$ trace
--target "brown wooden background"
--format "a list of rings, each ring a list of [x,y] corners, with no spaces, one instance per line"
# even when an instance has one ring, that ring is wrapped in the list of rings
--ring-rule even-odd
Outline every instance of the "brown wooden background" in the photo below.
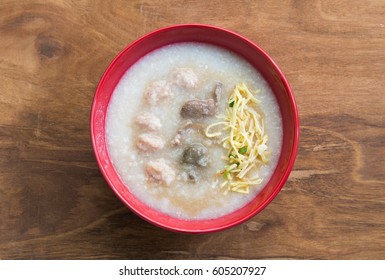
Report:
[[[16,1],[0,0],[0,259],[272,259],[385,259],[385,0],[249,1],[231,0],[199,1],[93,1],[89,0],[77,1]],[[301,120],[301,138],[298,157],[290,178],[279,195],[263,212],[244,224],[222,232],[206,235],[192,235],[172,233],[155,227],[143,221],[125,208],[108,187],[97,167],[92,151],[89,134],[89,111],[95,89],[104,70],[116,54],[131,42],[149,31],[172,24],[193,22],[213,24],[241,33],[257,43],[271,55],[285,73],[295,93]]]

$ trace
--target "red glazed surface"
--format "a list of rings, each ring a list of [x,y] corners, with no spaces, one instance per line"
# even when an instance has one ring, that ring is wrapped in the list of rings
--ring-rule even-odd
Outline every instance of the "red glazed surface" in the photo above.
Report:
[[[268,54],[255,44],[239,34],[213,26],[197,24],[187,24],[167,27],[145,35],[128,46],[114,59],[105,72],[97,88],[94,98],[91,111],[91,137],[96,158],[100,169],[106,180],[112,189],[125,205],[142,218],[153,224],[166,229],[179,232],[200,233],[219,231],[239,224],[254,216],[266,207],[280,191],[287,179],[294,164],[299,140],[299,122],[297,109],[292,91],[282,72]],[[270,180],[262,191],[252,201],[242,208],[230,214],[215,219],[190,221],[178,219],[158,212],[143,203],[135,197],[123,183],[114,168],[110,160],[106,145],[105,132],[105,120],[108,104],[115,87],[127,69],[143,56],[152,51],[168,44],[187,41],[193,41],[214,44],[230,50],[242,56],[254,66],[264,77],[272,89],[277,99],[283,119],[283,146],[277,167]]]

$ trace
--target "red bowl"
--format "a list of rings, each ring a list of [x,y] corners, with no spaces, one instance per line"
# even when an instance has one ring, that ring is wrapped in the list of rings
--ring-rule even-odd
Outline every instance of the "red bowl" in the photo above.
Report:
[[[203,233],[219,231],[239,224],[254,216],[262,210],[271,202],[281,189],[286,181],[293,166],[297,152],[299,137],[299,122],[297,109],[292,91],[282,72],[269,55],[258,46],[246,38],[231,31],[208,25],[192,24],[176,25],[160,29],[143,36],[126,47],[111,63],[102,77],[95,93],[91,111],[91,135],[94,152],[100,169],[106,180],[112,189],[125,205],[142,218],[155,225],[173,231],[195,233]],[[219,46],[230,50],[243,57],[257,69],[267,81],[276,97],[281,111],[283,124],[283,141],[281,153],[277,166],[270,180],[259,194],[249,204],[234,212],[218,218],[205,220],[184,220],[172,217],[154,210],[135,197],[124,184],[111,163],[106,144],[105,131],[105,123],[106,113],[110,98],[117,84],[125,72],[138,60],[149,52],[166,45],[186,41],[202,42]]]

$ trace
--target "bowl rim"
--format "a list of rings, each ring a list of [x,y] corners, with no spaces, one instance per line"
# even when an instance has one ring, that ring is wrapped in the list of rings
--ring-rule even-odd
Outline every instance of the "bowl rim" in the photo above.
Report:
[[[233,31],[220,27],[208,24],[192,23],[186,24],[176,24],[156,29],[141,36],[124,47],[112,60],[108,65],[101,78],[95,91],[90,111],[90,133],[93,150],[99,169],[109,186],[123,203],[129,209],[144,220],[156,226],[170,231],[195,234],[200,233],[209,233],[219,231],[236,226],[243,223],[263,210],[278,195],[288,178],[294,165],[298,151],[300,132],[300,123],[298,113],[298,109],[295,100],[293,92],[283,72],[273,59],[258,45],[249,39]],[[98,101],[96,97],[111,70],[120,59],[130,48],[144,40],[157,34],[181,28],[197,28],[210,29],[226,33],[244,41],[250,45],[260,53],[271,65],[279,76],[287,93],[290,106],[293,112],[293,143],[290,150],[290,154],[286,169],[270,195],[255,209],[237,220],[221,226],[214,226],[208,229],[187,229],[173,226],[169,226],[162,223],[145,215],[130,204],[127,200],[115,187],[107,172],[101,164],[100,155],[98,151],[95,135],[95,124],[93,120],[95,117],[96,106]]]

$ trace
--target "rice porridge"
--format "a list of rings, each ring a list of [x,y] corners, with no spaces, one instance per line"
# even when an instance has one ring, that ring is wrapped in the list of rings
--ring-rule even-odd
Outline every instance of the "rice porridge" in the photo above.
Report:
[[[108,152],[114,167],[127,188],[144,203],[157,210],[171,216],[183,219],[209,219],[229,214],[250,202],[261,190],[269,180],[277,164],[282,144],[282,120],[277,102],[267,83],[251,65],[238,55],[216,46],[200,43],[187,42],[169,45],[156,50],[148,54],[135,63],[123,76],[116,87],[109,103],[106,119],[106,136]]]

